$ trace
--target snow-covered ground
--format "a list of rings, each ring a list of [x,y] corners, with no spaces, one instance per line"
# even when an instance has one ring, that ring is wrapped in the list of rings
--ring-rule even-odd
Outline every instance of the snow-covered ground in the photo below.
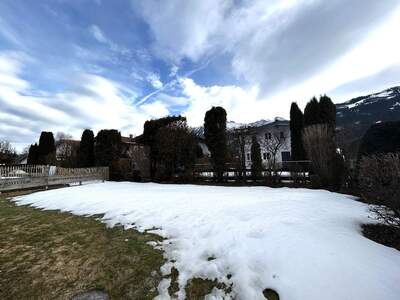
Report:
[[[398,300],[400,296],[400,252],[376,243],[363,237],[360,232],[360,224],[370,222],[367,205],[354,201],[352,197],[320,190],[255,187],[219,187],[184,185],[162,185],[150,183],[114,183],[108,182],[35,193],[14,199],[20,204],[31,204],[37,208],[58,209],[80,215],[105,213],[103,221],[112,226],[119,223],[128,228],[134,227],[140,230],[151,229],[156,233],[168,238],[161,244],[169,261],[162,269],[166,275],[173,264],[179,271],[180,299],[184,298],[184,287],[188,279],[195,277],[215,279],[228,284],[233,283],[233,293],[224,297],[242,299],[264,299],[262,292],[265,288],[275,289],[279,294],[281,300],[345,300]],[[167,292],[169,282],[166,278],[159,286],[160,299],[168,299]],[[215,290],[209,299],[223,299],[222,291]]]

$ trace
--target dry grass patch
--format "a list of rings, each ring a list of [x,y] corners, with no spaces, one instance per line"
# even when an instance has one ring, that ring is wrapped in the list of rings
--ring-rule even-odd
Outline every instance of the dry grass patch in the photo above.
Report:
[[[62,213],[55,211],[44,211],[25,206],[18,206],[0,196],[0,299],[70,299],[73,295],[86,291],[95,289],[104,291],[110,295],[111,299],[151,299],[157,295],[157,286],[162,278],[159,272],[160,267],[164,262],[162,252],[148,245],[147,242],[161,239],[157,236],[149,233],[142,234],[134,230],[124,230],[120,227],[108,228],[94,217],[80,217],[67,213]]]

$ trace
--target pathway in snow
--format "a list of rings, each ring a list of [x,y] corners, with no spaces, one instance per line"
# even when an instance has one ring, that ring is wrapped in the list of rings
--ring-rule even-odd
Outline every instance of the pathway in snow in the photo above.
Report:
[[[346,299],[353,300],[398,300],[400,293],[400,251],[377,244],[360,235],[360,224],[370,222],[367,205],[354,201],[352,197],[329,192],[303,189],[252,187],[215,187],[184,185],[162,185],[150,183],[115,183],[109,182],[41,192],[16,198],[19,204],[31,204],[36,207],[48,209],[58,209],[80,215],[105,213],[103,221],[112,226],[119,222],[128,228],[133,226],[139,230],[157,228],[156,233],[168,238],[162,245],[169,260],[175,261],[174,266],[179,270],[180,298],[184,297],[184,287],[188,279],[198,277],[214,279],[227,283],[233,283],[233,296],[243,299],[265,299],[261,292],[266,288],[273,288],[279,293],[282,300],[342,300]],[[166,291],[169,281],[165,280],[160,285],[160,299],[168,298]],[[173,264],[168,263],[161,269],[167,274]],[[213,294],[214,298],[222,298],[222,292],[215,290]],[[228,279],[227,274],[233,275]]]

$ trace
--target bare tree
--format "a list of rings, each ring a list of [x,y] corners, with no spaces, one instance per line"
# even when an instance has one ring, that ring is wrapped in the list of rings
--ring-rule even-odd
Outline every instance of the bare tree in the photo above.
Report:
[[[16,158],[17,156],[15,149],[11,144],[10,142],[6,140],[2,140],[1,142],[0,140],[0,164],[12,164]]]
[[[359,186],[363,197],[371,203],[385,206],[374,206],[372,209],[378,218],[384,221],[389,225],[400,228],[400,153],[391,153],[387,154],[381,154],[366,156],[362,157],[359,164]]]
[[[65,167],[75,167],[77,164],[77,153],[79,146],[79,142],[75,141],[72,140],[72,135],[62,132],[57,132],[56,135],[56,139],[55,143],[56,149],[56,156],[57,160],[61,161],[61,165]]]
[[[72,135],[59,131],[58,133],[57,131],[55,138],[56,142],[59,141],[64,140],[68,140],[72,139]]]
[[[261,141],[262,148],[271,156],[267,159],[267,168],[269,171],[269,176],[278,177],[280,175],[278,171],[279,170],[279,166],[277,162],[278,155],[283,147],[286,145],[288,137],[280,133],[282,132],[273,132],[268,132],[266,138]]]
[[[228,146],[231,153],[237,162],[237,167],[240,171],[239,170],[238,174],[240,178],[244,178],[246,173],[245,168],[246,170],[246,159],[245,154],[246,156],[245,146],[247,142],[248,136],[248,129],[244,127],[242,128],[238,128],[234,130],[231,134],[232,134],[232,139],[229,139],[230,142]]]

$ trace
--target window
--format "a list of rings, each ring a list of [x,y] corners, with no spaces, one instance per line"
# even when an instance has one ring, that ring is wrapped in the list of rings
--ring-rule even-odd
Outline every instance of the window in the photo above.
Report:
[[[271,154],[269,153],[267,153],[267,158],[268,160],[271,159]]]
[[[268,133],[265,133],[265,139],[267,140],[271,140],[272,138],[272,134],[270,132],[266,132]]]
[[[283,139],[284,139],[285,135],[284,137],[284,133],[282,130],[280,133],[280,138]]]
[[[291,153],[288,151],[282,151],[281,153],[282,157],[282,161],[284,162],[286,161],[290,161],[291,159]]]
[[[267,153],[264,152],[263,155],[263,159],[266,160],[267,158]]]
[[[247,153],[247,160],[251,160],[250,153]]]

